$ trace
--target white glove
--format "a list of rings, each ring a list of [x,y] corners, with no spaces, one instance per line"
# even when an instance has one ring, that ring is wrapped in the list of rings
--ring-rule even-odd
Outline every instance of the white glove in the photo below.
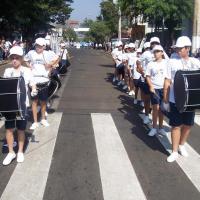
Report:
[[[35,88],[34,90],[31,91],[31,95],[32,97],[37,96],[38,92]]]
[[[164,111],[169,112],[170,112],[170,104],[168,103],[162,102],[162,106],[164,110]]]

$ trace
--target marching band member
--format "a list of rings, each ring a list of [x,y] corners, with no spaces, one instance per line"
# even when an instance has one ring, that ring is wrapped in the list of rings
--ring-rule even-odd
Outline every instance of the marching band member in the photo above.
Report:
[[[195,114],[194,112],[186,112],[180,113],[177,109],[176,104],[175,106],[174,89],[173,85],[174,83],[175,75],[178,70],[192,70],[199,69],[200,67],[200,63],[198,59],[192,58],[189,57],[189,53],[191,48],[191,40],[186,36],[182,36],[177,39],[176,45],[176,49],[179,56],[180,57],[178,57],[174,59],[170,59],[167,68],[165,76],[164,89],[163,106],[167,112],[168,110],[169,112],[169,123],[172,128],[171,130],[172,146],[172,153],[167,159],[168,162],[174,162],[178,157],[178,151],[183,157],[188,157],[188,153],[185,147],[185,144],[187,140],[191,130],[191,128],[194,124],[194,120]]]
[[[151,103],[153,112],[152,111],[153,119],[153,127],[150,131],[148,135],[153,136],[157,134],[157,132],[159,133],[163,135],[165,135],[165,131],[163,128],[163,114],[160,109],[160,105],[163,98],[163,89],[165,77],[165,71],[167,67],[167,63],[165,59],[164,58],[164,51],[162,46],[160,45],[156,45],[153,49],[155,60],[151,62],[147,65],[146,74],[145,74],[147,82],[149,86],[151,94],[150,95],[151,99]],[[157,121],[159,117],[159,127],[158,132],[157,129]]]
[[[57,56],[54,57],[56,58],[52,58],[52,56],[49,52],[45,50],[46,42],[47,41],[43,38],[37,38],[35,42],[35,50],[33,50],[29,51],[25,57],[25,60],[27,64],[32,70],[33,75],[38,89],[38,93],[32,100],[32,109],[34,122],[30,128],[32,130],[36,129],[39,125],[38,122],[37,113],[37,109],[38,103],[40,100],[41,108],[41,113],[42,117],[41,124],[46,127],[50,126],[49,125],[48,120],[47,122],[45,114],[46,112],[46,108],[48,97],[48,90],[49,74],[52,68],[57,61]]]
[[[28,91],[28,86],[32,86],[32,94],[30,95],[36,95],[37,93],[36,87],[35,84],[31,70],[29,68],[22,66],[23,58],[23,50],[20,46],[15,46],[10,49],[10,53],[9,58],[11,59],[12,63],[12,68],[8,68],[6,69],[4,74],[4,78],[16,77],[20,77],[21,76],[24,78],[26,87],[26,105],[28,108],[29,104]],[[16,155],[13,149],[14,136],[13,135],[14,128],[17,128],[18,136],[18,145],[19,147],[17,155],[17,162],[21,163],[22,162],[24,161],[24,156],[23,151],[25,139],[25,132],[24,132],[26,128],[27,120],[8,120],[6,121],[5,122],[6,134],[6,138],[9,150],[9,152],[3,162],[3,165],[9,165],[16,156]]]

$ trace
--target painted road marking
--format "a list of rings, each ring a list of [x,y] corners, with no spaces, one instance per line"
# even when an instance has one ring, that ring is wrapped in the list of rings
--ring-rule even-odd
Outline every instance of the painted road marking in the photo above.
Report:
[[[3,193],[0,200],[42,200],[43,198],[49,171],[52,159],[54,149],[61,120],[62,116],[62,113],[53,113],[55,114],[49,115],[48,120],[51,126],[47,128],[42,127],[35,130],[33,134],[35,135],[34,141],[30,142],[26,153],[25,154],[25,159],[24,163],[18,164],[17,165]]]
[[[200,156],[187,142],[186,144],[186,148],[189,154],[189,158],[185,158],[181,156],[177,159],[177,162],[178,164],[190,180],[193,184],[198,190],[200,193]],[[171,153],[171,136],[170,127],[166,121],[165,120],[163,124],[167,129],[167,134],[166,136],[156,135],[156,136],[160,142],[169,153]],[[139,115],[143,120],[145,116],[144,114],[139,114]],[[150,115],[150,119],[152,119],[152,115]]]
[[[95,114],[91,114],[92,121],[95,138],[98,157],[102,185],[104,200],[123,200],[121,199],[130,200],[146,200],[145,194],[144,194],[135,172],[119,135],[118,131],[112,118],[111,114],[107,113],[97,113]]]

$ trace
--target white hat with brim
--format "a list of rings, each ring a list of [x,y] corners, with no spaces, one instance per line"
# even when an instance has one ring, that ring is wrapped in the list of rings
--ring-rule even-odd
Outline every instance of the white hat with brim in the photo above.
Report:
[[[163,47],[161,45],[157,45],[153,48],[153,52],[158,51],[164,51]]]
[[[118,46],[123,46],[123,45],[122,41],[118,41],[117,46],[120,47]]]
[[[128,49],[129,47],[129,45],[127,43],[124,47],[124,49]]]
[[[44,46],[46,46],[46,40],[43,38],[37,38],[35,41],[35,45]]]
[[[186,36],[182,36],[177,39],[175,47],[178,48],[188,47],[192,46],[192,44],[190,38]]]
[[[129,48],[135,48],[135,44],[134,43],[130,43],[129,46]]]
[[[23,55],[23,49],[19,46],[15,46],[11,48],[9,52],[9,57],[13,55],[17,55],[22,57]]]
[[[160,39],[157,37],[153,37],[150,39],[150,43],[159,43],[160,45]]]
[[[144,45],[144,49],[150,48],[150,42],[145,42]]]

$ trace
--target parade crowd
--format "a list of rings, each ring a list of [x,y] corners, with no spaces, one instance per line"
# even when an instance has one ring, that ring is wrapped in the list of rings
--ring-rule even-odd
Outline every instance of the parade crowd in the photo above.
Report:
[[[60,50],[58,55],[53,52],[50,47],[50,42],[44,38],[37,38],[34,44],[34,48],[25,54],[24,50],[20,44],[16,44],[11,47],[8,51],[8,55],[7,56],[11,62],[12,67],[6,69],[2,78],[9,79],[20,77],[24,79],[26,91],[25,98],[26,109],[23,111],[25,112],[23,118],[17,120],[12,118],[8,115],[5,121],[6,137],[9,152],[3,161],[3,165],[8,165],[17,157],[17,162],[22,163],[24,160],[24,152],[23,154],[25,139],[25,132],[27,124],[27,109],[32,106],[33,122],[30,128],[31,130],[35,130],[41,125],[45,127],[51,126],[50,125],[47,119],[47,107],[49,96],[49,85],[52,76],[57,76],[57,79],[59,79],[59,74],[64,74],[68,70],[66,70],[68,59],[68,52],[64,42],[60,42]],[[14,133],[15,128],[17,129],[18,139],[18,151],[17,156],[13,147],[14,143]],[[38,108],[40,105],[41,117],[40,121],[38,118]]]
[[[172,152],[167,158],[167,162],[173,162],[178,158],[179,154],[185,157],[188,157],[188,153],[185,144],[187,140],[194,122],[195,113],[194,111],[188,112],[180,112],[177,108],[174,93],[174,84],[176,72],[180,70],[195,70],[200,69],[200,61],[197,59],[189,56],[191,48],[191,40],[186,36],[182,36],[177,39],[176,44],[172,47],[173,51],[168,57],[160,43],[160,39],[157,37],[152,37],[149,42],[145,42],[142,49],[136,47],[134,43],[124,44],[120,41],[116,42],[116,47],[111,54],[115,64],[115,68],[113,81],[118,87],[122,87],[129,95],[134,97],[134,104],[140,104],[144,109],[145,116],[143,120],[143,124],[151,125],[152,127],[148,134],[149,137],[154,137],[156,134],[167,135],[163,125],[164,113],[169,119],[169,125],[171,126]],[[150,120],[149,116],[152,111],[152,120]]]

